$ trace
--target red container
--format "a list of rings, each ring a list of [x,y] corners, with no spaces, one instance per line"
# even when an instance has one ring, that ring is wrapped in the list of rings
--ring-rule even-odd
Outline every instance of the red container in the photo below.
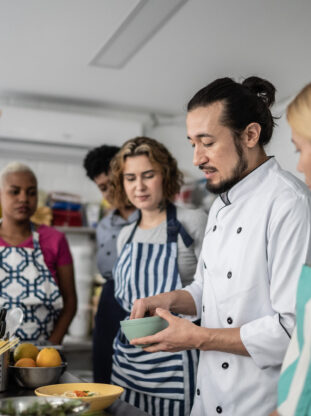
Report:
[[[82,216],[81,212],[77,211],[61,210],[53,210],[53,225],[56,226],[82,226]]]

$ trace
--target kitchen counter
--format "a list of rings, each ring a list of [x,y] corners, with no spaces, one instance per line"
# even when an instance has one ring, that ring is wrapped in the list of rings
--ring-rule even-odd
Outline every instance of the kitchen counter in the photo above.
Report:
[[[148,416],[148,414],[129,404],[119,399],[118,399],[108,408],[101,412],[96,412],[96,416]],[[25,389],[18,386],[12,381],[9,385],[8,390],[0,392],[0,398],[4,398],[22,396],[33,396],[35,392],[31,389]],[[82,382],[79,378],[73,375],[70,372],[66,371],[61,377],[58,383],[73,383]]]

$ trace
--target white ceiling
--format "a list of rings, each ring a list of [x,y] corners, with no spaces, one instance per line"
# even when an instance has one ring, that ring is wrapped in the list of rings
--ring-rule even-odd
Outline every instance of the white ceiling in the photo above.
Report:
[[[72,100],[101,103],[110,108],[129,109],[171,115],[183,114],[187,102],[196,91],[217,77],[229,75],[237,79],[255,74],[271,80],[277,86],[279,102],[295,93],[306,83],[311,81],[311,55],[310,51],[311,29],[311,0],[189,0],[133,57],[122,69],[106,69],[90,66],[90,62],[139,0],[0,0],[0,94],[49,97],[59,100]],[[160,4],[169,0],[154,0]]]

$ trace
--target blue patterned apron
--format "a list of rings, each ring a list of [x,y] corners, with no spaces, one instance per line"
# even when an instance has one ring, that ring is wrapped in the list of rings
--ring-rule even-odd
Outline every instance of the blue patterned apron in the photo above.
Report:
[[[167,416],[189,416],[193,401],[198,356],[198,352],[193,350],[174,353],[165,352],[149,353],[144,351],[140,348],[130,345],[120,330],[114,342],[114,350],[113,365],[111,381],[126,388],[122,398],[152,415]],[[167,242],[163,244],[156,244],[132,242],[139,220],[125,245],[115,266],[114,272],[115,286],[115,296],[117,300],[129,316],[133,303],[137,299],[182,288],[177,261],[177,238],[179,233],[188,248],[193,241],[176,217],[176,207],[170,203],[167,208]]]
[[[39,235],[32,227],[32,235],[34,248],[10,247],[0,247],[0,306],[8,309],[19,307],[23,310],[24,316],[23,323],[15,334],[23,341],[27,341],[46,340],[50,337],[57,319],[63,306],[62,298],[57,284],[51,273],[45,263],[39,242]]]

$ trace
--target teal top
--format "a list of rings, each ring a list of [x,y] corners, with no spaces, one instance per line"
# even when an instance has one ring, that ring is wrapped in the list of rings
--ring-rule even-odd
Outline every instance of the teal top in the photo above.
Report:
[[[278,411],[281,416],[311,416],[311,267],[304,264],[300,277],[297,291],[296,310],[297,314],[296,321],[296,326],[284,360],[278,386]]]

